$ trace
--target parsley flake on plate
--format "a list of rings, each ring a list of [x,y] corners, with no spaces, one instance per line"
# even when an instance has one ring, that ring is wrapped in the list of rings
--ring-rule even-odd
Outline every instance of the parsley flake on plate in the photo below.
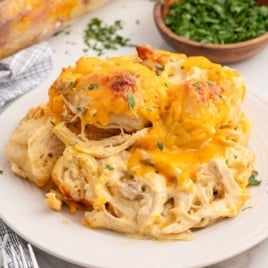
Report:
[[[248,181],[249,185],[254,186],[258,186],[261,182],[261,180],[257,180],[256,177],[258,176],[258,172],[255,170],[253,170],[251,175],[248,179]]]

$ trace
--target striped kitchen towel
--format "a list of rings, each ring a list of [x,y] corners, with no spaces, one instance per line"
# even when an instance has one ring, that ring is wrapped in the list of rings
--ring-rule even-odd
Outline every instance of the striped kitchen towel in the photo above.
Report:
[[[23,267],[23,263],[21,257],[20,259],[21,253],[20,255],[19,245],[21,245],[24,251],[27,264],[29,268],[33,268],[34,266],[33,265],[26,249],[26,243],[1,220],[1,217],[0,219],[0,267],[2,267],[1,265],[3,261],[3,257],[1,251],[2,247],[5,250],[6,254],[6,261],[8,265],[8,267],[13,268],[13,263],[12,256],[11,247],[13,247],[16,254],[18,263],[19,263],[19,267]]]
[[[0,109],[9,101],[21,95],[34,88],[39,84],[45,79],[47,78],[49,73],[53,69],[52,57],[52,53],[50,48],[47,42],[42,42],[37,44],[20,51],[4,59],[0,60]]]

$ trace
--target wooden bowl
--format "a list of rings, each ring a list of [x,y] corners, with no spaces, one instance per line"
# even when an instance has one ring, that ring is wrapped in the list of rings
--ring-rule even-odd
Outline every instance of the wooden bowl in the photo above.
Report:
[[[229,44],[206,44],[190,40],[179,36],[170,30],[165,24],[163,18],[163,7],[160,2],[156,2],[154,8],[153,12],[155,24],[160,34],[165,41],[178,52],[186,54],[188,56],[204,56],[212,61],[217,63],[224,64],[236,62],[244,60],[249,58],[253,56],[263,49],[268,43],[268,32],[256,38],[241,42]],[[266,0],[261,3],[267,5],[268,5]]]

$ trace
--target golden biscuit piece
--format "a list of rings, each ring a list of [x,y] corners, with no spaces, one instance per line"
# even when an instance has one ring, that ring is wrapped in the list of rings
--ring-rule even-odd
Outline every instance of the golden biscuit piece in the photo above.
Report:
[[[14,173],[33,182],[40,187],[48,183],[51,177],[51,172],[57,159],[62,153],[64,149],[64,145],[53,133],[53,129],[58,119],[44,106],[37,106],[39,107],[32,108],[19,123],[10,138],[5,149],[5,156],[11,163],[11,168]]]
[[[55,113],[60,115],[63,120],[69,120],[75,117],[81,118],[82,132],[88,124],[102,129],[120,129],[131,132],[151,125],[153,120],[159,118],[160,106],[165,98],[167,85],[164,78],[156,76],[154,72],[139,62],[140,58],[133,56],[127,56],[125,57],[116,57],[103,60],[98,58],[90,57],[84,57],[78,60],[75,66],[71,67],[65,68],[49,90],[49,107]]]

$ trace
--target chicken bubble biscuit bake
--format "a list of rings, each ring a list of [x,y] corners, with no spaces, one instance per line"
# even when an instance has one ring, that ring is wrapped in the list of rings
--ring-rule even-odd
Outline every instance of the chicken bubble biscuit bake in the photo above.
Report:
[[[49,101],[42,106],[33,109],[23,118],[7,143],[5,153],[13,171],[19,176],[30,179],[38,186],[44,186],[46,193],[45,202],[55,210],[61,210],[62,204],[67,204],[72,212],[80,208],[84,211],[83,224],[92,228],[103,228],[122,233],[158,239],[191,239],[195,229],[207,226],[227,217],[235,217],[249,198],[248,179],[254,169],[254,155],[247,147],[249,137],[250,123],[240,107],[244,98],[246,89],[242,77],[234,70],[211,62],[203,57],[192,57],[160,50],[155,50],[147,45],[137,46],[135,54],[104,59],[93,57],[81,57],[74,66],[65,67],[49,90]],[[46,143],[47,147],[39,146],[40,140]],[[15,155],[23,155],[23,161]]]

